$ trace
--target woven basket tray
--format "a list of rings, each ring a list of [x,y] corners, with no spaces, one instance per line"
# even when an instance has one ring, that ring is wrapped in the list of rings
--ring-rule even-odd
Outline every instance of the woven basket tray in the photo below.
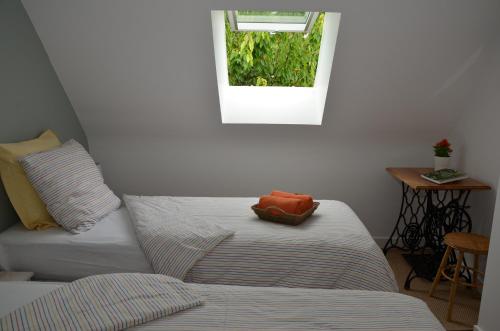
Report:
[[[281,209],[275,206],[270,206],[265,209],[258,208],[258,204],[253,205],[251,208],[257,215],[260,219],[278,223],[286,224],[291,225],[298,225],[305,221],[308,217],[312,215],[313,213],[318,207],[320,203],[318,202],[314,202],[313,207],[304,213],[300,215],[292,214],[287,213]]]

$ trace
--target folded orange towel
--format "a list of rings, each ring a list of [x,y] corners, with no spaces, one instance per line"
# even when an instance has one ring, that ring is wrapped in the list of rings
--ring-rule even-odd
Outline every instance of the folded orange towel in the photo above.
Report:
[[[275,190],[271,191],[271,196],[275,196],[287,198],[291,198],[303,200],[305,202],[305,206],[306,210],[307,210],[313,207],[313,199],[311,195],[298,194],[281,191]]]
[[[266,195],[260,197],[259,201],[258,208],[264,209],[271,206],[275,206],[281,209],[286,213],[298,215],[302,214],[306,211],[311,208],[306,200],[293,198],[289,198],[277,196]],[[272,213],[276,215],[280,215],[278,211]]]

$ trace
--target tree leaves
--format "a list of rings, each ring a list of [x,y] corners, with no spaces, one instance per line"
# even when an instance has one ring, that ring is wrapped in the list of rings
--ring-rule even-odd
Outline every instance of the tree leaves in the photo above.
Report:
[[[259,76],[258,78],[257,76],[256,82],[256,86],[267,86],[267,81],[266,79]]]
[[[271,34],[267,32],[232,32],[226,20],[226,41],[229,79],[230,85],[243,86],[293,86],[312,87],[314,83],[320,46],[324,15],[322,12],[318,17],[312,30],[307,36],[302,33],[282,32]]]

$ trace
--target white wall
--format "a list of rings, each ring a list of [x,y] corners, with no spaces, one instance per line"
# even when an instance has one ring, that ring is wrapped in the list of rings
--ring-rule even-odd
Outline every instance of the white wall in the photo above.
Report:
[[[479,320],[478,324],[482,331],[493,331],[499,329],[498,315],[500,311],[498,303],[500,296],[500,198],[498,180],[500,172],[500,67],[500,19],[495,30],[498,36],[493,36],[492,42],[484,49],[484,60],[479,74],[484,78],[477,91],[470,100],[467,111],[462,114],[454,134],[455,138],[461,147],[457,150],[459,166],[473,176],[481,179],[490,184],[494,189],[490,192],[473,195],[471,203],[474,207],[472,214],[474,222],[474,231],[483,233],[491,236],[490,250],[486,268],[486,282],[484,287]],[[493,213],[496,199],[496,205],[494,218]]]
[[[497,194],[496,205],[490,240],[490,245],[488,259],[488,263],[486,269],[486,277],[483,291],[478,325],[481,331],[493,331],[498,330],[499,326],[498,316],[499,312],[498,300],[500,297],[500,194]]]
[[[471,203],[474,207],[472,211],[474,222],[474,231],[486,234],[490,233],[496,194],[498,189],[497,182],[500,175],[500,53],[500,18],[495,29],[496,36],[492,36],[492,40],[484,47],[483,60],[477,73],[483,78],[478,83],[478,89],[472,94],[465,110],[460,117],[457,125],[453,133],[453,138],[456,143],[456,158],[457,166],[472,176],[484,181],[493,187],[492,191],[472,195]]]
[[[375,236],[386,236],[393,226],[399,205],[399,185],[384,172],[385,166],[424,166],[432,163],[431,143],[450,134],[457,123],[460,111],[465,110],[471,93],[475,93],[482,78],[477,72],[483,61],[483,51],[490,39],[492,27],[496,22],[496,0],[337,0],[249,0],[171,1],[149,0],[22,0],[88,136],[92,152],[101,163],[112,187],[119,192],[148,194],[254,196],[274,188],[311,193],[320,198],[340,199],[350,204]],[[304,9],[306,3],[310,10],[324,10],[343,13],[322,126],[221,125],[210,17],[210,10],[242,8],[255,9]]]

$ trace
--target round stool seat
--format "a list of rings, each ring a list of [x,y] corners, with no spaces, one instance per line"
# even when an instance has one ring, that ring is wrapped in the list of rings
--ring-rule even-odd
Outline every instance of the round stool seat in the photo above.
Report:
[[[485,236],[477,234],[471,233],[456,232],[452,232],[445,235],[444,239],[444,243],[449,246],[460,251],[462,251],[474,254],[485,255],[488,253],[489,242],[489,238]]]

